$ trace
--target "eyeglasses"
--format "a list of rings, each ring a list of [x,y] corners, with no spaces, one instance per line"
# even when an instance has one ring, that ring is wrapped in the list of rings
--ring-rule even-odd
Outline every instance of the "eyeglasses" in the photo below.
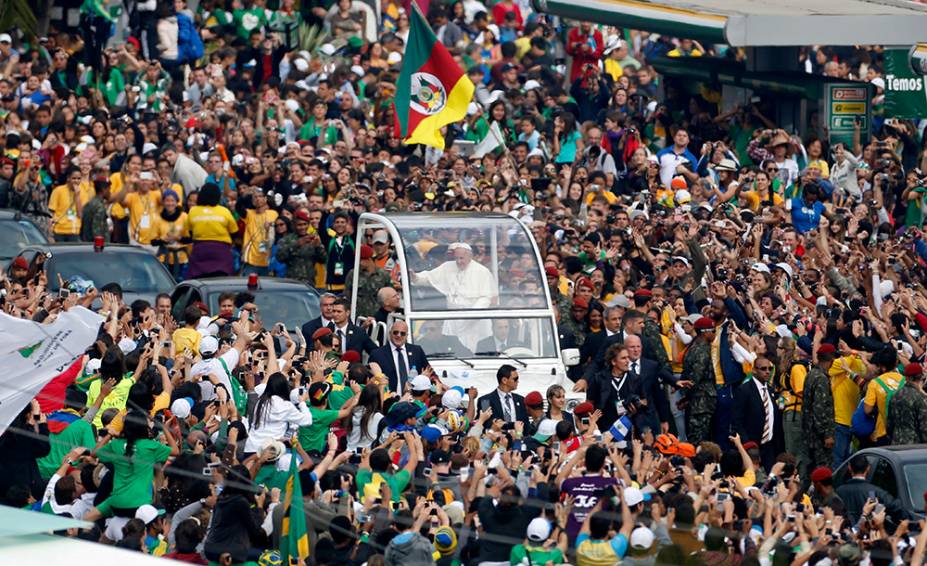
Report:
[[[755,366],[754,369],[756,371],[771,371],[773,368],[773,366]]]
[[[392,331],[391,334],[395,336],[407,336],[408,333],[405,331]]]

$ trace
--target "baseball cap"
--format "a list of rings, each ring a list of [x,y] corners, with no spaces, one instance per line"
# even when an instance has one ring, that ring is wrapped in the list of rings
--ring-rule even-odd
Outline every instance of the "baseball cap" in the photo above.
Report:
[[[419,375],[412,379],[411,383],[411,387],[412,391],[427,391],[431,389],[432,385],[431,380],[427,376]]]
[[[188,418],[191,413],[194,402],[192,398],[186,397],[175,399],[170,407],[170,413],[180,419]]]
[[[0,43],[12,43],[12,39],[10,35],[6,33],[2,33],[1,35],[0,33]]]
[[[459,389],[453,388],[447,391],[442,395],[441,404],[446,408],[454,410],[458,409],[462,402],[463,396]]]
[[[434,547],[441,555],[446,556],[454,552],[457,545],[457,538],[456,534],[452,528],[447,526],[442,526],[437,529],[434,534]]]
[[[126,355],[132,352],[136,349],[137,345],[135,341],[127,337],[120,340],[117,345],[122,353]]]
[[[643,550],[647,550],[651,548],[654,542],[655,537],[653,532],[648,527],[637,527],[632,532],[630,539],[630,545],[632,549]]]
[[[424,427],[421,432],[421,438],[430,443],[435,443],[443,436],[447,434],[447,430],[442,427],[432,424]]]
[[[644,495],[642,491],[638,488],[634,487],[628,487],[623,489],[623,497],[627,506],[631,507],[640,503],[644,501]]]
[[[276,461],[286,452],[286,448],[282,441],[274,439],[270,439],[262,446],[261,453],[268,451],[269,461]]]
[[[384,230],[379,230],[374,233],[372,239],[372,243],[388,243],[389,239],[387,234]]]
[[[148,503],[139,507],[136,511],[135,518],[143,521],[147,525],[149,524],[158,517],[165,515],[166,511],[163,509],[158,509]],[[1,35],[0,39],[2,39]]]
[[[544,419],[539,423],[537,431],[533,436],[534,439],[540,442],[545,442],[556,433],[557,421],[550,419]]]
[[[207,355],[215,353],[218,349],[219,345],[218,341],[215,337],[211,336],[206,336],[202,338],[199,347],[200,354]]]
[[[432,464],[441,464],[450,462],[451,456],[447,451],[441,449],[437,449],[432,451],[430,456],[430,460]]]
[[[536,391],[532,391],[525,396],[525,405],[533,408],[542,407],[543,405],[543,398],[541,394]]]
[[[527,528],[527,538],[533,542],[538,543],[546,541],[550,534],[551,528],[549,521],[542,517],[535,517],[529,524]]]

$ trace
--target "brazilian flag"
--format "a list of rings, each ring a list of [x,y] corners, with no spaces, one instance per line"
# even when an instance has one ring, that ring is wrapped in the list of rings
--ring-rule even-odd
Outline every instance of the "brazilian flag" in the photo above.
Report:
[[[309,555],[309,546],[306,520],[298,468],[298,460],[293,449],[290,467],[289,477],[286,484],[284,503],[284,516],[282,524],[280,547],[280,553],[283,563],[287,565],[296,565],[300,559],[306,559]]]

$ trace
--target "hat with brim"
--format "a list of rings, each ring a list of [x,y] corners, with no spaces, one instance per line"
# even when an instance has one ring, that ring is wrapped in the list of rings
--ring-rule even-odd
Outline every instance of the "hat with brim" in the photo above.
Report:
[[[784,132],[778,131],[767,144],[770,147],[775,147],[781,145],[789,145],[791,142],[787,134],[784,133]]]
[[[550,419],[544,419],[539,423],[537,431],[532,437],[539,442],[545,442],[556,433],[557,421]]]
[[[735,162],[729,158],[723,158],[720,162],[715,168],[716,171],[728,171],[733,172],[737,170],[737,166]]]

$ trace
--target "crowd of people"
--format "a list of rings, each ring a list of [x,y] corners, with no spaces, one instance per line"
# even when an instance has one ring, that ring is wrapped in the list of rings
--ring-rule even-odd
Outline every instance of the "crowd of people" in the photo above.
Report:
[[[0,495],[4,504],[89,521],[94,527],[58,533],[195,564],[274,564],[291,556],[294,498],[301,498],[310,549],[298,564],[418,565],[627,564],[923,564],[927,543],[923,517],[926,482],[908,475],[906,486],[873,471],[863,448],[926,442],[927,396],[923,391],[927,322],[927,244],[922,236],[927,189],[924,124],[882,116],[882,49],[817,46],[801,50],[807,72],[873,84],[875,118],[846,145],[777,128],[773,97],[725,108],[717,84],[687,84],[658,74],[651,63],[659,57],[746,57],[740,49],[550,18],[521,0],[433,2],[423,8],[437,36],[477,87],[465,119],[444,129],[446,150],[405,145],[394,135],[392,101],[410,30],[410,6],[402,3],[184,0],[123,3],[86,0],[79,30],[60,28],[39,39],[0,33],[0,207],[15,209],[57,242],[132,243],[151,249],[177,279],[256,274],[300,279],[322,290],[321,314],[293,334],[262,315],[249,292],[223,294],[216,310],[200,302],[177,310],[167,295],[126,303],[115,282],[50,295],[41,266],[16,257],[4,277],[0,302],[8,315],[48,323],[68,308],[93,308],[106,318],[77,375],[50,412],[33,401],[0,437]],[[386,231],[356,232],[363,211],[506,213],[531,230],[544,264],[533,283],[523,248],[501,257],[498,271],[530,301],[547,287],[554,303],[559,347],[579,349],[580,363],[567,371],[571,385],[526,392],[515,365],[500,364],[492,392],[450,387],[428,367],[428,354],[401,318],[400,267]],[[486,255],[461,239],[449,245],[423,229],[418,251],[444,266],[408,272],[412,283],[430,284],[460,308],[486,308],[499,298]],[[452,331],[470,349],[504,353],[518,325],[487,320],[483,335]],[[361,318],[390,324],[382,345],[372,341]],[[446,290],[463,273],[480,292],[452,297]],[[354,269],[360,270],[355,312],[350,311]]]

